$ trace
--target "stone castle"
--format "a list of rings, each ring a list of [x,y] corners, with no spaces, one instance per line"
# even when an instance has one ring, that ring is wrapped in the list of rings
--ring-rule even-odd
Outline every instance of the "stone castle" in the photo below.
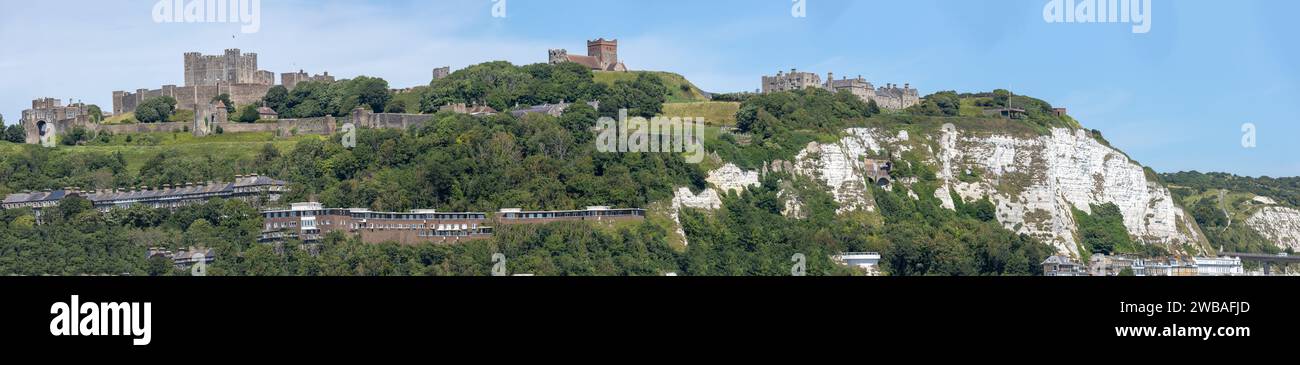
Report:
[[[257,53],[243,53],[238,49],[227,49],[223,55],[203,55],[197,52],[184,53],[184,86],[164,85],[159,89],[139,89],[134,92],[122,91],[114,91],[112,114],[117,115],[132,112],[141,102],[154,97],[167,96],[176,99],[178,109],[195,110],[208,104],[213,98],[226,93],[236,105],[258,104],[271,87],[275,86],[275,77],[273,72],[258,69]],[[334,82],[334,77],[328,74],[309,76],[304,71],[300,71],[282,74],[282,84],[291,91],[299,82],[310,81]]]
[[[274,81],[274,74],[269,71],[258,70],[256,53],[243,53],[238,49],[226,49],[224,55],[203,55],[198,52],[184,53],[184,85],[188,87],[195,86],[215,86],[221,84],[245,84],[272,85]]]
[[[874,100],[881,108],[892,109],[904,109],[920,103],[920,97],[918,91],[907,84],[900,88],[896,84],[891,84],[878,88],[860,76],[854,79],[844,78],[836,80],[833,73],[828,73],[825,83],[818,74],[807,72],[800,72],[796,69],[792,69],[788,74],[780,70],[775,76],[763,76],[761,93],[766,93],[799,90],[810,88],[819,88],[834,92],[847,91],[860,98],[865,102]]]
[[[450,76],[451,72],[451,69],[448,65],[443,67],[439,67],[434,69],[432,75],[434,80],[439,80]]]
[[[331,83],[336,81],[334,76],[329,75],[328,71],[323,73],[323,74],[311,75],[301,70],[297,72],[285,73],[281,73],[281,83],[287,90],[293,90],[300,82],[316,82]]]
[[[24,126],[26,143],[35,144],[40,142],[41,138],[54,132],[56,128],[54,121],[82,121],[88,124],[90,119],[88,106],[83,103],[75,103],[70,100],[66,107],[60,99],[48,98],[40,98],[32,101],[32,109],[24,110],[19,123]]]
[[[549,64],[557,64],[565,62],[575,62],[596,71],[616,71],[620,72],[627,71],[627,67],[618,59],[618,40],[606,40],[602,38],[595,40],[587,41],[587,56],[569,55],[567,50],[563,49],[553,49],[549,50]]]

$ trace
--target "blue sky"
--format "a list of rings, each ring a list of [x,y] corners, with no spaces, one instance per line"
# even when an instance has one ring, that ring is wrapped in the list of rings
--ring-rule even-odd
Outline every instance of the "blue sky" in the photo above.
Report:
[[[1088,127],[1102,130],[1111,142],[1142,163],[1163,172],[1187,170],[1223,171],[1247,175],[1300,176],[1300,74],[1300,48],[1295,40],[1300,2],[1283,0],[1233,1],[1191,0],[1153,0],[1151,31],[1136,35],[1127,24],[1049,24],[1042,19],[1046,0],[860,0],[806,0],[806,18],[792,17],[792,0],[628,0],[624,1],[506,0],[506,18],[492,18],[493,0],[406,1],[263,0],[260,32],[245,35],[233,24],[157,24],[150,15],[156,1],[0,1],[0,113],[12,124],[35,97],[71,98],[111,108],[111,92],[183,83],[181,53],[193,50],[212,55],[233,47],[259,53],[260,67],[278,73],[301,69],[347,77],[366,75],[384,77],[396,88],[427,84],[432,67],[447,65],[457,68],[490,60],[506,60],[519,64],[545,62],[547,48],[564,48],[582,54],[585,40],[600,37],[620,39],[620,56],[630,68],[675,71],[714,92],[754,90],[761,75],[791,68],[853,77],[860,74],[877,84],[910,83],[926,94],[940,90],[977,91],[1005,88],[1065,107]],[[1241,147],[1242,123],[1256,124],[1259,144],[1253,150]]]

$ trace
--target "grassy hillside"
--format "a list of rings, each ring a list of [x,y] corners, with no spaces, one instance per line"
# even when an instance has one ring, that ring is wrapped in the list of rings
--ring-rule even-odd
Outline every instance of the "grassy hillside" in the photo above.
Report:
[[[419,113],[420,103],[421,96],[430,88],[427,86],[419,86],[408,92],[394,94],[392,102],[400,102],[405,104],[407,114],[408,113]]]
[[[611,85],[617,80],[635,81],[638,75],[642,73],[652,73],[660,76],[663,81],[665,86],[669,89],[669,94],[667,98],[668,103],[697,102],[709,101],[709,99],[702,91],[681,75],[675,73],[655,71],[644,71],[612,72],[598,71],[594,73],[594,82]]]
[[[271,144],[282,152],[290,151],[300,140],[325,138],[320,136],[298,136],[290,138],[276,138],[272,132],[244,133],[230,133],[199,138],[187,133],[156,132],[113,136],[107,141],[96,139],[84,146],[63,146],[46,150],[53,155],[74,156],[78,155],[119,154],[123,157],[128,172],[133,175],[139,172],[149,160],[162,153],[183,158],[198,159],[213,158],[217,161],[250,161],[267,144]],[[40,147],[6,143],[0,145],[0,154],[15,154],[24,153],[26,149],[35,149]]]
[[[101,124],[130,124],[137,123],[134,112],[127,112],[104,119]]]
[[[708,101],[706,102],[698,102],[668,103],[663,106],[663,116],[688,118],[703,117],[708,125],[721,126],[735,126],[735,116],[740,107],[740,103],[736,102],[716,102]]]
[[[1275,205],[1294,208],[1300,196],[1300,178],[1252,178],[1220,173],[1181,172],[1160,175],[1161,180],[1165,181],[1173,194],[1201,226],[1213,247],[1232,252],[1277,253],[1282,251],[1281,247],[1261,235],[1244,222],[1265,206]]]

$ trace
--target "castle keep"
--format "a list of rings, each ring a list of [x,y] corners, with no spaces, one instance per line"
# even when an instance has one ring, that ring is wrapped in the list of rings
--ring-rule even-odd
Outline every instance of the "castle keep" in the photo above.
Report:
[[[197,52],[184,53],[184,86],[166,85],[157,90],[139,89],[134,92],[122,91],[114,91],[112,114],[117,115],[133,112],[140,103],[151,98],[165,96],[171,97],[177,100],[177,109],[196,110],[205,106],[214,98],[221,94],[227,94],[236,105],[258,104],[275,83],[275,73],[258,69],[257,53],[243,53],[238,49],[227,49],[223,55],[203,55]],[[285,87],[291,90],[298,83],[305,81],[334,82],[334,77],[328,74],[309,76],[301,70],[295,73],[282,73],[282,79]]]
[[[258,70],[256,53],[243,53],[238,49],[226,49],[224,55],[203,55],[197,52],[184,53],[184,85],[188,87],[195,86],[215,86],[221,84],[247,84],[270,85],[274,84],[274,75],[268,71]]]
[[[762,76],[762,93],[767,93],[800,90],[811,88],[821,88],[832,92],[847,91],[867,102],[874,100],[881,108],[892,109],[904,109],[920,103],[920,99],[918,91],[907,84],[900,88],[895,84],[887,84],[883,87],[877,88],[861,76],[853,79],[844,78],[836,80],[833,73],[827,73],[827,81],[823,82],[818,74],[807,72],[800,72],[796,69],[792,69],[788,74],[779,70],[776,76]]]
[[[623,63],[618,60],[618,40],[606,40],[603,38],[587,42],[587,56],[569,55],[567,50],[563,49],[553,49],[549,50],[549,64],[557,64],[565,62],[575,62],[596,71],[627,71],[627,67]]]

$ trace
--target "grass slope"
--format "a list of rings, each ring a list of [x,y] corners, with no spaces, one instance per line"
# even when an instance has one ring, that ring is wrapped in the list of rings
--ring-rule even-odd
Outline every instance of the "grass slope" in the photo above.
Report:
[[[681,75],[675,73],[656,71],[638,71],[618,72],[596,71],[594,74],[594,81],[600,83],[612,85],[618,80],[635,81],[638,76],[642,73],[650,73],[658,75],[663,81],[669,92],[667,99],[667,103],[696,102],[710,101],[709,99],[702,91]]]
[[[736,102],[717,102],[710,101],[706,102],[666,103],[663,108],[663,116],[672,117],[692,118],[701,117],[705,118],[706,123],[713,126],[734,126],[736,122],[735,116],[740,107],[740,103]]]

